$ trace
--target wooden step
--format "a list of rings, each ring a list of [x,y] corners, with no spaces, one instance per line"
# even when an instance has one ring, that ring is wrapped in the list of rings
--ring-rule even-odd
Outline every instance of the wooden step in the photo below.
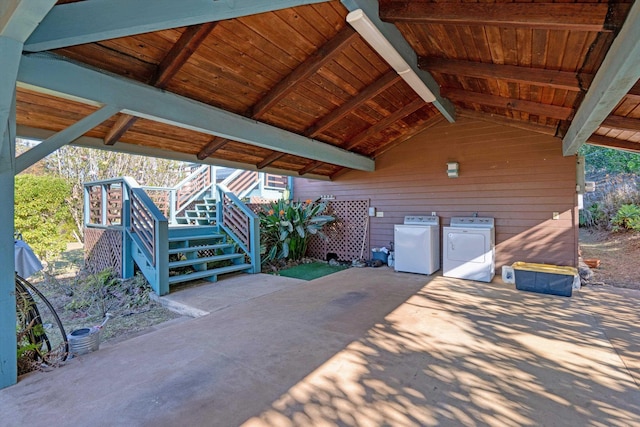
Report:
[[[244,271],[248,271],[253,267],[249,264],[240,264],[238,265],[233,265],[210,270],[203,271],[199,271],[192,273],[181,275],[171,276],[168,281],[170,285],[183,282],[200,279],[207,278],[212,278],[212,281],[216,281],[218,275],[226,274],[234,272]]]
[[[216,261],[231,260],[244,257],[244,254],[238,253],[231,254],[226,254],[218,255],[207,257],[196,258],[170,262],[168,263],[169,269],[207,263]]]
[[[171,248],[168,252],[169,254],[186,253],[209,250],[215,250],[219,249],[224,250],[224,249],[233,247],[235,245],[228,243],[222,243],[220,244],[213,244],[207,245],[186,247],[180,248]]]
[[[225,236],[221,234],[207,234],[203,235],[183,236],[169,237],[168,239],[169,243],[184,241],[208,240],[225,238]]]

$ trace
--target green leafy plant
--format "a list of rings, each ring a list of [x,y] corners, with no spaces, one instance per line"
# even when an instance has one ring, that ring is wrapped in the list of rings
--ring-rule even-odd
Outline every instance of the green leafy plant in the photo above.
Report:
[[[612,220],[613,231],[620,231],[621,229],[630,230],[640,230],[640,206],[633,204],[623,204],[619,209],[615,215]]]
[[[598,203],[594,203],[589,206],[579,211],[579,227],[594,227],[599,226],[606,225],[607,219],[605,214]]]
[[[63,179],[49,176],[18,175],[15,180],[15,229],[21,232],[24,239],[41,259],[53,259],[66,249],[66,243],[71,240],[74,227],[68,204],[68,200],[70,196],[70,187]]]
[[[300,260],[306,253],[309,237],[313,235],[325,236],[321,231],[324,225],[334,220],[334,216],[322,215],[327,206],[325,202],[307,200],[303,202],[291,202],[287,200],[280,200],[273,203],[265,210],[258,213],[260,219],[261,235],[261,250],[263,263],[270,263],[283,259],[294,261]]]

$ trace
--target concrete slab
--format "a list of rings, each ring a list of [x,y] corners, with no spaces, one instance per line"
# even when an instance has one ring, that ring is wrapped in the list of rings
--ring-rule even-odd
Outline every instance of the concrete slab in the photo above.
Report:
[[[170,296],[211,314],[162,328],[150,333],[100,349],[51,372],[28,375],[16,385],[0,391],[1,424],[10,426],[58,424],[80,426],[122,425],[137,426],[189,425],[194,426],[395,425],[639,425],[640,390],[634,380],[640,359],[637,349],[640,325],[632,307],[640,294],[637,290],[623,295],[605,288],[586,288],[571,299],[516,291],[512,285],[479,283],[439,277],[397,273],[387,268],[353,268],[307,283],[278,277],[238,276],[209,286],[188,288]],[[621,306],[625,315],[617,315]]]

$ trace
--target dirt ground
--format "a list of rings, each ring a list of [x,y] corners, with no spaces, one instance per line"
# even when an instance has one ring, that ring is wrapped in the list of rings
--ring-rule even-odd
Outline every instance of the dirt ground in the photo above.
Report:
[[[600,260],[600,267],[592,269],[594,276],[593,282],[612,286],[635,289],[640,289],[640,232],[624,232],[614,233],[598,230],[580,228],[579,243],[583,259],[595,258]]]

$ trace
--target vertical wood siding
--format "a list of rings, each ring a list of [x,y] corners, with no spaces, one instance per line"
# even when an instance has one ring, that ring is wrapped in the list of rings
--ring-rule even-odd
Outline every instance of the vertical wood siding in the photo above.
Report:
[[[371,205],[385,216],[370,218],[370,247],[387,246],[393,239],[393,225],[402,223],[405,215],[438,213],[442,226],[448,225],[452,216],[469,216],[476,212],[481,216],[496,217],[496,268],[522,261],[576,266],[577,260],[576,157],[562,157],[560,139],[519,129],[461,117],[456,124],[442,123],[400,145],[376,159],[376,172],[351,171],[331,182],[317,181],[299,178],[294,182],[294,197],[302,200],[331,194],[338,200],[369,199]],[[450,160],[460,164],[459,178],[447,178],[446,165]],[[554,211],[561,215],[558,220],[552,220]]]

